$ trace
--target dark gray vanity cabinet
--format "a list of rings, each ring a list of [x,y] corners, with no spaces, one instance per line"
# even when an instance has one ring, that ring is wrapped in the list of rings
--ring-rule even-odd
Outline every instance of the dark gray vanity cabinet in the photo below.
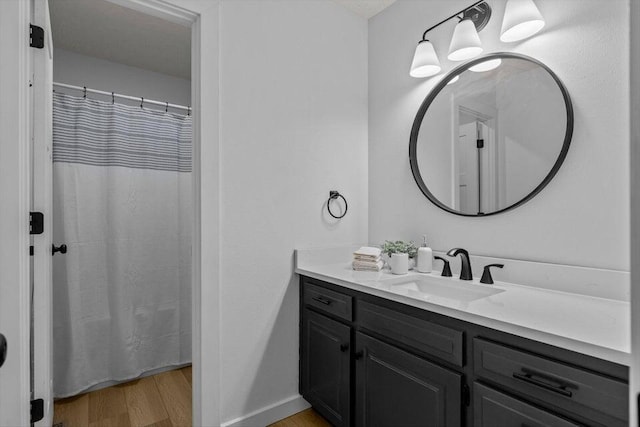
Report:
[[[461,396],[462,376],[454,372],[357,331],[355,351],[356,366],[355,379],[355,426],[390,426],[419,427],[430,426],[434,427],[457,426],[461,425]]]
[[[301,386],[305,398],[335,426],[350,426],[350,391],[351,357],[350,353],[351,331],[350,327],[308,309],[302,320],[301,363]]]
[[[301,290],[300,335],[300,392],[316,410],[335,426],[352,426],[454,427],[462,425],[462,374],[418,355],[425,352],[460,365],[462,361],[462,333],[436,324],[410,317],[361,301],[356,313],[354,297],[327,287],[324,283],[303,277]],[[376,333],[400,340],[398,346],[374,337]],[[414,352],[403,349],[406,345],[415,348]],[[353,320],[359,316],[362,321],[360,325]]]
[[[303,276],[301,280],[300,313],[300,392],[320,414],[336,426],[377,427],[421,426],[428,427],[544,427],[626,427],[628,423],[628,367],[617,364],[371,295]]]

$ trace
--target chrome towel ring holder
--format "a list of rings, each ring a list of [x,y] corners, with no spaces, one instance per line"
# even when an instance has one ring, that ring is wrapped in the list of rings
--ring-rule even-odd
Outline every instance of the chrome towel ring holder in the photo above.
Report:
[[[347,213],[348,209],[348,204],[346,198],[337,191],[333,190],[331,191],[330,192],[329,197],[327,201],[327,209],[329,213],[333,218],[340,219],[344,217]],[[331,202],[336,199],[340,198],[344,201],[345,208],[344,212],[340,215],[338,216],[333,213],[331,209]]]

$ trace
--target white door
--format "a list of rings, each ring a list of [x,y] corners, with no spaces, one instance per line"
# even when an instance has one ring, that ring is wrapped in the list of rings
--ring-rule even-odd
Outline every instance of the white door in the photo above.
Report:
[[[493,162],[491,157],[495,152],[494,145],[491,135],[491,129],[485,122],[477,121],[477,138],[483,141],[483,148],[477,150],[479,158],[478,162],[480,181],[479,189],[480,193],[480,211],[485,213],[497,210],[495,204],[495,173],[493,173],[495,162]]]
[[[53,414],[52,379],[52,194],[52,113],[53,51],[48,4],[48,0],[33,0],[33,23],[44,29],[44,49],[31,49],[33,68],[33,111],[32,116],[33,142],[32,211],[42,212],[44,216],[44,233],[33,237],[34,254],[33,259],[33,312],[32,316],[33,392],[33,399],[44,399],[44,418],[34,425],[39,426],[51,426]],[[65,256],[59,253],[54,256]]]
[[[28,0],[0,1],[0,50],[4,58],[0,63],[0,234],[2,241],[0,248],[0,332],[7,340],[6,359],[0,368],[0,426],[18,426],[29,425],[31,391],[30,386],[30,286],[29,227],[31,156],[30,98],[31,60],[29,42],[29,26],[31,18],[31,4]]]
[[[478,150],[476,146],[477,132],[477,122],[473,122],[459,125],[459,141],[457,149],[457,168],[459,193],[458,208],[462,213],[475,214],[479,211],[478,184],[479,186],[478,173]]]

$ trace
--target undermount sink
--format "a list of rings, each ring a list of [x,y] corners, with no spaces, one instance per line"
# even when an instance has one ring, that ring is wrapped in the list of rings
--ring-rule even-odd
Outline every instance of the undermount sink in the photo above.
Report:
[[[443,298],[450,300],[465,302],[469,302],[488,297],[505,291],[504,290],[485,285],[479,284],[475,282],[466,283],[457,279],[434,277],[407,277],[387,279],[383,281],[385,288],[389,291],[398,294],[420,299]]]

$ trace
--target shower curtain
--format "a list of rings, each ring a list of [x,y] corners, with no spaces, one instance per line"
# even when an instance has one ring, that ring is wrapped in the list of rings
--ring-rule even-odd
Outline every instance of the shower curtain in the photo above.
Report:
[[[71,396],[96,385],[135,378],[143,373],[161,368],[189,363],[191,359],[191,156],[192,129],[191,117],[54,93],[53,118],[53,157],[54,167],[53,240],[56,244],[67,243],[67,255],[56,254],[53,263],[53,282],[54,396],[59,397]]]

